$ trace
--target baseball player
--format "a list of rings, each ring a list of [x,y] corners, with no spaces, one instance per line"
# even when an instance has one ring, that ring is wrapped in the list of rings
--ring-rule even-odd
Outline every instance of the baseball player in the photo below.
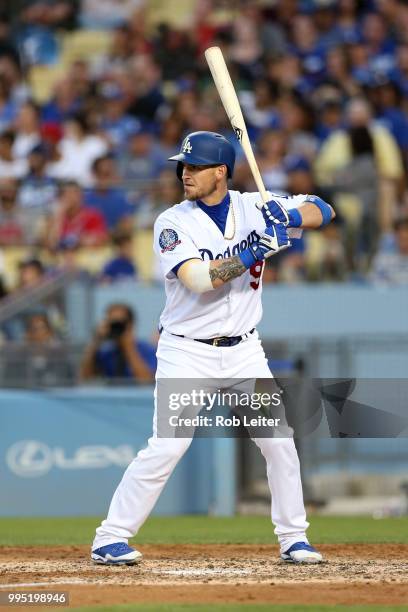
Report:
[[[169,159],[177,162],[177,176],[183,182],[185,200],[169,208],[157,218],[154,229],[154,249],[159,258],[165,280],[166,304],[160,320],[161,333],[157,353],[158,364],[156,378],[242,378],[272,378],[256,328],[262,314],[261,295],[262,282],[261,275],[265,259],[290,246],[290,237],[299,237],[303,228],[316,228],[326,225],[335,216],[332,207],[317,196],[301,195],[290,197],[270,195],[270,201],[259,210],[255,205],[261,201],[258,193],[242,193],[228,189],[227,182],[234,172],[235,154],[232,144],[220,134],[209,132],[196,132],[188,135],[182,143],[180,153]],[[150,513],[174,468],[191,443],[191,438],[164,438],[157,436],[157,408],[156,404],[152,436],[127,469],[112,499],[107,517],[97,529],[90,556],[95,562],[106,564],[136,564],[142,557],[140,552],[128,546],[128,539],[135,535]],[[299,462],[293,438],[263,438],[254,439],[266,460],[267,474],[272,499],[271,516],[280,545],[281,557],[284,561],[299,563],[320,563],[323,556],[310,545],[306,536],[308,525],[304,507]]]

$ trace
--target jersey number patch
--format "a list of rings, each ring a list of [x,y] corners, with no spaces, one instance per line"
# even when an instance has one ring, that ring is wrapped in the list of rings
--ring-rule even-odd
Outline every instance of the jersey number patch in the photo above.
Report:
[[[263,270],[265,262],[263,261],[261,262],[257,262],[254,264],[249,268],[250,274],[253,279],[250,283],[250,286],[255,290],[259,289],[259,285]]]

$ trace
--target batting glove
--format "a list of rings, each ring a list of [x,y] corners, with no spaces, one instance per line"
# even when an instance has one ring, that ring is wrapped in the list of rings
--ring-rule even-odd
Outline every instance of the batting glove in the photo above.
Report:
[[[282,223],[286,227],[299,227],[303,221],[300,213],[296,208],[294,209],[288,210],[281,205],[277,200],[270,200],[262,205],[261,210],[263,216],[267,226],[271,226],[273,224]]]
[[[286,227],[282,224],[276,224],[266,228],[259,241],[251,246],[257,245],[257,250],[261,252],[263,255],[262,259],[265,259],[273,255],[282,250],[289,248],[291,244]]]
[[[249,268],[258,261],[262,261],[277,253],[290,247],[291,243],[286,228],[283,224],[276,224],[266,227],[259,240],[253,243],[239,255],[246,268]]]

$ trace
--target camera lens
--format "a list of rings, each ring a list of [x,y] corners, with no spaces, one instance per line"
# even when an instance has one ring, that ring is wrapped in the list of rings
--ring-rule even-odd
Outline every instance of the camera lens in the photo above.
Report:
[[[126,328],[126,322],[121,320],[116,320],[118,321],[111,321],[109,329],[109,337],[114,338],[119,338],[124,332]]]

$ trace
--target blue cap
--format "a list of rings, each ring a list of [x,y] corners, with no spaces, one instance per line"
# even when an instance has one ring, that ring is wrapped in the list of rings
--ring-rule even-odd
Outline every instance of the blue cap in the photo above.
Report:
[[[301,156],[297,155],[289,155],[285,160],[284,165],[286,172],[290,172],[301,171],[310,172],[311,168],[309,161],[305,158]]]
[[[236,153],[232,143],[220,134],[213,132],[201,131],[191,133],[185,137],[181,145],[180,152],[176,155],[169,158],[170,161],[177,161],[177,175],[180,180],[182,179],[182,173],[183,163],[194,165],[227,165],[228,179],[232,176],[234,169]]]
[[[109,82],[110,83],[105,83],[102,87],[100,92],[102,97],[108,100],[120,100],[124,98],[124,93],[122,89],[115,83]]]

